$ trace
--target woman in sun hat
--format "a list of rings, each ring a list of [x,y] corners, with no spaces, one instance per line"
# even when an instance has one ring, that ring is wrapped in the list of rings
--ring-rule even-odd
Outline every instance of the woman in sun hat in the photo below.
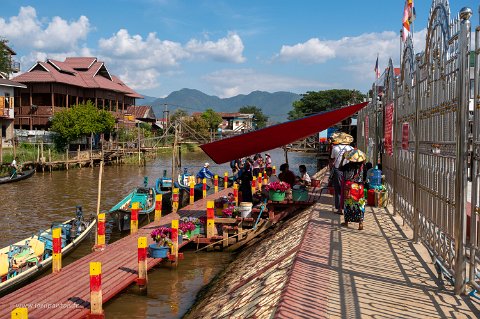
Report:
[[[363,168],[366,157],[365,153],[358,149],[354,149],[344,153],[340,168],[344,176],[344,196],[345,200],[344,211],[344,221],[343,225],[347,227],[349,222],[359,222],[359,230],[363,230],[363,226],[365,206],[364,191]]]

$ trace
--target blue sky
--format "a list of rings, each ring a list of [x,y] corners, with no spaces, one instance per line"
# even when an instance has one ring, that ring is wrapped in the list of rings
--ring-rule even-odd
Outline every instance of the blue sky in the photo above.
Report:
[[[370,88],[375,76],[373,69],[378,52],[380,69],[386,66],[390,57],[398,66],[399,52],[399,33],[403,13],[404,1],[385,0],[381,1],[262,1],[244,0],[238,1],[202,0],[181,1],[175,0],[98,0],[68,1],[40,0],[36,1],[2,0],[0,23],[0,36],[7,38],[22,64],[22,71],[28,70],[35,62],[50,58],[63,60],[67,56],[95,56],[106,63],[107,69],[142,94],[161,97],[184,87],[201,90],[207,94],[228,97],[257,90],[270,91],[288,91],[297,93],[335,88],[357,89],[365,93]],[[423,50],[431,1],[416,0],[415,4],[417,16],[414,27],[415,48],[417,52]],[[472,30],[478,25],[478,0],[450,0],[451,16],[455,16],[463,6],[473,9]]]

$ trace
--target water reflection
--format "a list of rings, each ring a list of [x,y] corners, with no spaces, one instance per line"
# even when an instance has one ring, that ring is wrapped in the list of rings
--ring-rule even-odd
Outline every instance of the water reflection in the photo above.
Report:
[[[39,172],[29,179],[11,184],[0,185],[0,224],[2,228],[0,235],[0,248],[30,236],[34,233],[47,228],[55,221],[64,221],[75,216],[75,205],[82,205],[85,216],[96,212],[98,178],[99,168],[70,169],[69,171]],[[164,265],[158,267],[149,274],[148,296],[141,296],[136,293],[136,288],[132,287],[106,305],[106,318],[173,318],[182,316],[193,303],[197,292],[230,262],[231,255],[226,253],[196,253],[186,251],[184,260],[180,261],[177,269]],[[169,154],[164,154],[151,161],[144,167],[129,165],[105,167],[102,184],[101,203],[101,211],[107,211],[119,201],[135,187],[143,183],[144,176],[148,176],[150,185],[154,184],[156,179],[162,175],[164,169],[171,173],[171,158]],[[190,172],[195,173],[202,168],[204,162],[210,162],[212,171],[220,176],[227,172],[232,173],[228,163],[216,165],[202,152],[182,154],[183,167],[188,167]],[[316,171],[316,160],[312,154],[289,153],[290,168],[298,175],[298,165],[305,164],[310,175]],[[84,256],[90,252],[94,242],[93,236],[84,242],[70,255],[64,258],[63,264],[66,265]],[[269,152],[277,169],[285,160],[283,150],[279,149]],[[122,236],[114,230],[111,235],[110,241],[116,240]]]

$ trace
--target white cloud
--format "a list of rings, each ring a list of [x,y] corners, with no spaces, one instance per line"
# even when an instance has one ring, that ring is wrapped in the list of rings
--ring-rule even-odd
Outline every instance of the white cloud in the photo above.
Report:
[[[79,47],[79,42],[84,41],[90,30],[90,26],[88,18],[84,16],[80,16],[77,21],[73,21],[69,22],[57,16],[53,18],[45,23],[38,19],[35,8],[29,6],[25,7],[21,7],[18,15],[11,17],[7,20],[0,18],[0,28],[2,35],[17,47],[47,52],[70,51],[76,51]]]
[[[149,33],[145,39],[140,35],[131,35],[126,29],[122,29],[109,38],[103,38],[99,40],[99,57],[109,64],[113,73],[117,72],[124,81],[133,88],[142,89],[150,89],[161,85],[156,79],[162,75],[168,75],[178,69],[183,61],[211,59],[216,61],[240,63],[245,60],[242,55],[244,47],[241,39],[236,33],[228,33],[227,37],[222,38],[216,41],[207,41],[203,42],[195,39],[190,40],[184,45],[177,42],[159,39],[156,33]]]
[[[211,58],[218,61],[225,62],[241,63],[247,60],[243,56],[244,45],[239,35],[230,31],[227,36],[228,37],[222,38],[215,42],[211,41],[207,41],[203,42],[195,39],[190,40],[186,45],[186,49],[195,57]]]
[[[292,46],[283,45],[278,56],[279,59],[283,61],[297,60],[304,63],[322,63],[330,59],[335,57],[335,51],[325,43],[324,43],[317,38],[313,38],[303,43],[299,43]]]
[[[306,87],[315,90],[334,87],[336,84],[332,84],[292,77],[258,73],[254,70],[250,69],[226,69],[214,72],[203,77],[213,87],[216,94],[221,97],[229,97],[241,94],[247,94],[255,90],[261,90],[273,92],[276,91],[291,91],[297,89],[303,93]]]
[[[320,40],[316,38],[312,38],[305,42],[292,45],[283,45],[280,51],[273,59],[284,62],[297,61],[307,64],[321,64],[334,59],[342,64],[339,68],[349,71],[358,80],[372,80],[373,76],[373,70],[377,55],[379,56],[379,66],[381,70],[387,67],[389,59],[392,58],[394,64],[398,66],[400,52],[399,47],[400,39],[398,33],[391,31],[386,31],[378,33],[367,33],[352,37],[345,37],[335,40]],[[420,52],[424,49],[425,43],[426,29],[414,32],[414,46],[415,52]]]

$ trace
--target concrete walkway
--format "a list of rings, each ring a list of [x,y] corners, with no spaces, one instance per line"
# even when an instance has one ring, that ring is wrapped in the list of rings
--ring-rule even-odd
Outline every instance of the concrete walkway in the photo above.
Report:
[[[332,198],[328,196],[322,197],[322,201],[313,208],[313,213],[280,300],[274,315],[278,318],[471,318],[480,318],[480,300],[467,296],[454,296],[452,286],[439,280],[424,245],[412,243],[412,235],[408,226],[402,226],[402,220],[397,216],[393,218],[388,209],[367,207],[365,217],[365,229],[361,231],[357,230],[359,224],[351,223],[348,229],[339,225],[343,218],[332,212]]]

